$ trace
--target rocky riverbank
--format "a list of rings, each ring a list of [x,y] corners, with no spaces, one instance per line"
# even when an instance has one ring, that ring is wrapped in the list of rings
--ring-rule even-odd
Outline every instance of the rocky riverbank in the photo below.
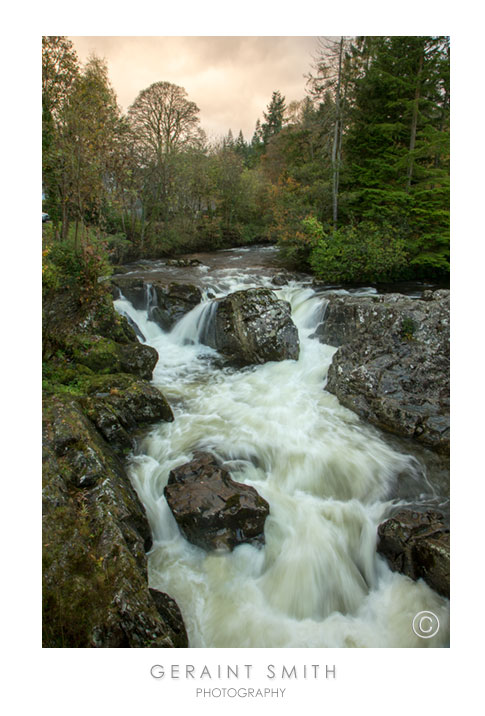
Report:
[[[321,341],[338,347],[328,374],[327,390],[335,394],[341,403],[381,429],[412,440],[437,453],[443,464],[449,461],[450,429],[449,397],[450,393],[449,353],[450,298],[448,290],[424,291],[421,299],[411,298],[398,294],[352,297],[330,297],[323,322],[315,332]],[[449,524],[442,514],[431,511],[418,511],[403,510],[379,526],[377,545],[378,551],[385,556],[393,570],[398,571],[415,580],[422,578],[439,593],[450,598],[450,543]]]
[[[43,647],[187,647],[187,638],[181,614],[175,602],[168,595],[148,589],[146,552],[151,546],[151,535],[144,510],[123,467],[123,454],[134,446],[136,430],[155,422],[173,419],[172,411],[162,394],[148,381],[158,357],[155,349],[140,344],[127,321],[115,313],[109,294],[101,292],[94,300],[84,303],[67,291],[44,298],[43,334],[44,381],[43,392]]]
[[[326,388],[337,396],[341,403],[375,425],[394,434],[412,438],[441,453],[448,453],[450,436],[449,413],[449,329],[450,311],[449,290],[426,291],[420,300],[397,294],[357,297],[331,297],[327,307],[324,321],[316,333],[322,342],[339,347],[333,359]]]

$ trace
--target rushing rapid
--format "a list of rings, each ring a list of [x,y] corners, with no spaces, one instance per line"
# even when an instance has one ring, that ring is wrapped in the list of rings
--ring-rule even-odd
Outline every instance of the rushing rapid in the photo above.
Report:
[[[137,311],[122,295],[114,305],[133,320],[147,343],[155,347],[160,356],[152,379],[171,403],[175,417],[174,423],[161,423],[146,436],[130,460],[130,476],[146,510],[155,542],[149,556],[149,584],[175,598],[183,614],[191,647],[415,647],[448,645],[448,603],[421,580],[416,582],[390,570],[385,560],[376,553],[377,525],[389,514],[393,489],[400,479],[420,479],[420,469],[413,457],[395,451],[375,430],[339,404],[337,398],[323,389],[335,349],[311,337],[324,316],[327,299],[299,280],[275,291],[277,296],[289,301],[300,338],[300,358],[237,369],[225,365],[216,351],[200,343],[205,331],[209,330],[215,306],[213,299],[234,290],[260,285],[273,286],[267,276],[258,277],[230,268],[210,275],[198,266],[199,276],[207,277],[205,299],[168,332],[164,332],[142,311]],[[232,552],[209,553],[189,543],[182,536],[162,493],[171,469],[190,460],[195,450],[209,451],[222,461],[236,481],[252,485],[271,506],[265,525],[265,547],[241,545]],[[431,643],[413,634],[412,617],[424,609],[436,613],[441,629]]]

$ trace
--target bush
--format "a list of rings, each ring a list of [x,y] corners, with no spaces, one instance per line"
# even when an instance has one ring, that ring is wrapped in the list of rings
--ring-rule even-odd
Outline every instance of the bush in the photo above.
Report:
[[[370,222],[363,222],[357,225],[345,227],[323,236],[317,242],[310,255],[310,265],[318,278],[329,283],[354,283],[388,281],[395,280],[402,276],[407,266],[407,257],[404,247],[404,242],[392,227],[380,227]]]
[[[43,261],[42,266],[43,290],[47,291],[68,288],[79,290],[80,293],[97,291],[99,278],[110,274],[112,269],[110,267],[106,241],[101,239],[92,231],[87,231],[84,239],[83,246],[77,245],[74,238],[74,228],[72,227],[66,241],[55,240],[50,234],[44,234],[44,242],[42,254]]]

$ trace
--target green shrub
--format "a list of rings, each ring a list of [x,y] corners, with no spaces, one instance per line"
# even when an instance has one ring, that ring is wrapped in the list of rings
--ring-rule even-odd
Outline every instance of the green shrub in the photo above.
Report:
[[[57,290],[63,288],[69,288],[78,290],[82,293],[87,291],[96,292],[99,278],[110,275],[112,270],[109,261],[106,241],[101,238],[92,230],[87,230],[82,243],[75,240],[75,229],[71,227],[66,241],[56,240],[52,235],[47,233],[43,235],[42,270],[43,286],[43,291]]]
[[[351,283],[374,282],[395,280],[403,274],[407,264],[407,258],[403,241],[392,227],[380,227],[370,222],[363,222],[357,225],[345,227],[319,238],[310,255],[310,265],[318,278],[329,283]]]

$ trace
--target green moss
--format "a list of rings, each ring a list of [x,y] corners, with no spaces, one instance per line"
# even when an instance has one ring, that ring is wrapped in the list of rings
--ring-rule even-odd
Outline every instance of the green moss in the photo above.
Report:
[[[121,364],[117,345],[114,341],[100,336],[82,335],[74,338],[71,342],[70,347],[72,352],[73,360],[80,365],[86,366],[95,373],[107,374],[108,373],[115,373],[121,370]]]
[[[414,320],[408,317],[404,317],[402,321],[401,326],[401,336],[403,340],[409,340],[407,341],[415,340],[415,333],[417,326]]]
[[[98,548],[101,531],[90,519],[84,493],[77,493],[68,504],[57,508],[45,518],[43,553],[43,645],[49,647],[84,647],[92,645],[93,630],[101,621],[112,603],[114,566],[106,564]]]

